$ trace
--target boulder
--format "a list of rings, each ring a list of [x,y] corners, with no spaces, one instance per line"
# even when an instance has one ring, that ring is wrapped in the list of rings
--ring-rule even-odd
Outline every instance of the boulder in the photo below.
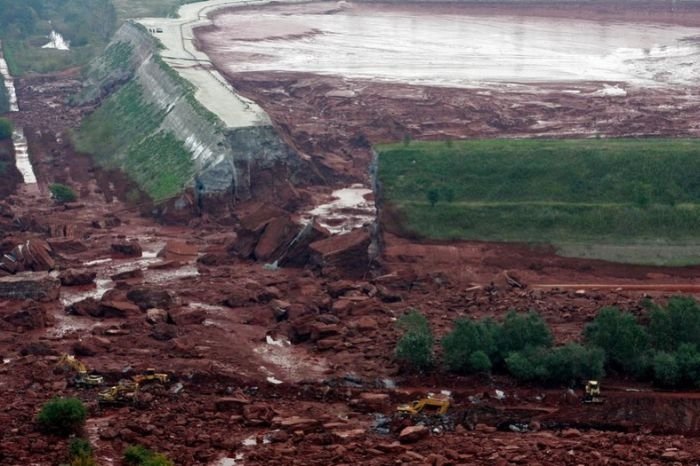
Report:
[[[0,328],[4,329],[24,331],[36,329],[45,327],[47,323],[46,313],[41,306],[31,304],[22,309],[2,315],[2,324]]]
[[[177,337],[178,335],[178,329],[176,325],[161,322],[154,325],[151,331],[150,336],[156,340],[161,341],[167,341]]]
[[[11,273],[15,273],[29,270],[36,271],[47,271],[52,270],[55,266],[55,262],[51,255],[52,250],[50,245],[45,241],[37,239],[31,239],[21,244],[17,245],[8,253],[3,255],[0,259],[0,269],[3,269]]]
[[[168,309],[175,303],[175,297],[167,290],[159,288],[145,287],[137,287],[130,290],[126,295],[128,299],[139,306],[143,310],[153,308]]]
[[[149,324],[166,323],[173,323],[167,311],[161,309],[155,308],[151,308],[146,311],[146,320]]]
[[[429,431],[427,427],[421,425],[412,426],[406,427],[400,432],[399,437],[399,441],[402,443],[414,443],[422,439],[427,437],[429,435]]]
[[[127,241],[125,240],[123,241],[116,242],[111,245],[111,250],[113,254],[124,257],[142,257],[142,248],[137,240],[133,240]]]
[[[141,311],[139,307],[129,302],[121,301],[102,301],[97,309],[96,314],[89,314],[94,317],[115,318],[125,318],[131,315],[141,314]]]
[[[183,262],[193,260],[198,256],[199,248],[195,245],[190,244],[183,241],[172,240],[167,242],[165,246],[159,251],[158,256],[168,261],[181,261]]]
[[[371,242],[370,233],[365,229],[357,229],[347,234],[335,236],[319,241],[315,242],[310,245],[311,253],[311,263],[321,268],[324,273],[328,270],[335,269],[342,271],[344,275],[356,278],[361,278],[367,273],[370,263],[369,249]]]
[[[88,250],[88,246],[83,242],[77,239],[73,238],[48,238],[47,242],[55,252],[67,254],[75,254],[84,252]]]
[[[0,299],[19,300],[30,300],[44,302],[50,302],[58,299],[60,292],[60,283],[59,279],[43,272],[25,272],[12,276],[8,276],[0,277]]]
[[[291,242],[296,236],[299,230],[299,226],[287,215],[273,219],[267,224],[254,249],[254,256],[259,261],[272,261],[279,258],[285,251]]]
[[[285,253],[279,260],[279,265],[285,267],[303,267],[309,263],[311,255],[310,245],[315,242],[322,240],[331,236],[330,232],[321,226],[315,220],[305,225],[291,241]]]
[[[65,313],[70,315],[89,316],[93,316],[98,315],[98,311],[100,304],[100,302],[94,298],[89,297],[82,300],[76,302],[70,305],[65,308]]]
[[[230,411],[238,413],[242,413],[245,406],[250,404],[250,400],[241,396],[231,396],[229,397],[222,397],[215,400],[214,404],[216,412],[221,412]]]
[[[88,270],[81,270],[69,269],[61,272],[59,276],[62,286],[79,286],[91,284],[93,283],[96,277],[96,272]]]
[[[302,431],[307,432],[316,429],[322,425],[321,421],[318,419],[305,418],[297,416],[290,417],[284,418],[277,417],[272,420],[273,425],[281,429],[294,432],[295,431]]]
[[[140,268],[135,268],[116,273],[110,277],[111,280],[116,282],[120,281],[133,280],[141,280],[144,276],[143,270]]]

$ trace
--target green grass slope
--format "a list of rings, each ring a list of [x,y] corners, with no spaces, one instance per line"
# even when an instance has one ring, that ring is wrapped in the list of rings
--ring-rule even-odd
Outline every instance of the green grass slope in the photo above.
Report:
[[[501,139],[453,142],[419,142],[379,146],[379,177],[383,187],[385,200],[401,213],[406,231],[428,238],[547,243],[559,246],[562,253],[576,256],[605,258],[628,262],[671,264],[700,263],[700,140],[684,139],[548,140],[511,140]]]

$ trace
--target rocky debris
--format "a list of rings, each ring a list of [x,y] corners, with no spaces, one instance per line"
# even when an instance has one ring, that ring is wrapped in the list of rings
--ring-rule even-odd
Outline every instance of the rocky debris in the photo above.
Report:
[[[258,240],[254,250],[254,257],[259,261],[269,261],[277,259],[282,256],[285,250],[291,242],[297,235],[300,229],[299,225],[292,221],[290,217],[288,215],[274,218],[268,222]]]
[[[50,245],[45,241],[37,239],[30,239],[23,243],[15,246],[9,253],[3,255],[0,259],[0,269],[10,273],[16,273],[24,271],[47,271],[55,269],[55,262],[51,255],[52,250]]]
[[[429,432],[428,428],[422,425],[417,425],[415,426],[409,426],[400,431],[399,438],[400,443],[414,443],[425,438],[429,436]]]
[[[310,244],[312,263],[319,267],[324,275],[330,273],[334,270],[340,270],[345,277],[361,278],[366,274],[370,266],[369,248],[371,243],[370,233],[365,229],[357,229],[347,234],[335,236]]]
[[[82,241],[78,239],[74,238],[62,238],[48,238],[47,242],[55,252],[66,254],[75,254],[84,252],[88,250],[88,246]]]
[[[128,291],[126,295],[127,299],[138,305],[143,310],[154,308],[168,309],[175,304],[175,297],[170,291],[157,287],[136,287]]]
[[[62,271],[59,276],[62,286],[77,286],[88,285],[94,283],[97,273],[94,271],[89,270],[85,270],[67,269],[69,270]]]
[[[286,251],[279,260],[279,265],[286,267],[304,267],[309,263],[311,256],[311,252],[310,245],[315,242],[330,237],[330,232],[324,228],[315,220],[307,223],[297,235],[290,243]]]
[[[25,272],[10,276],[0,277],[0,299],[19,300],[30,300],[42,302],[50,302],[58,299],[60,292],[60,283],[59,279],[44,272]]]
[[[89,297],[82,300],[77,301],[71,304],[65,308],[65,313],[69,315],[84,316],[97,316],[99,315],[98,311],[100,304],[98,300],[92,297]]]
[[[142,268],[133,268],[119,272],[110,276],[110,279],[115,282],[133,280],[140,280],[144,278],[144,274]]]
[[[161,341],[166,341],[171,340],[179,336],[179,332],[177,326],[166,322],[160,322],[153,325],[151,330],[150,335],[153,339]]]
[[[169,240],[166,244],[158,253],[158,257],[168,261],[176,261],[183,262],[192,260],[198,257],[199,249],[197,245],[191,244],[183,241]]]
[[[149,324],[166,323],[174,323],[168,312],[166,310],[155,308],[151,308],[146,311],[146,320]]]
[[[43,307],[27,301],[19,310],[2,311],[0,314],[0,329],[6,331],[15,331],[22,332],[46,327],[48,322],[46,313]]]
[[[65,312],[70,315],[89,316],[99,318],[125,318],[142,314],[139,307],[127,301],[111,300],[108,296],[104,296],[103,300],[99,301],[91,297],[78,301],[66,307]]]
[[[139,240],[131,240],[129,241],[123,240],[114,243],[111,245],[111,249],[112,253],[118,256],[125,257],[142,257],[142,249],[138,241]]]

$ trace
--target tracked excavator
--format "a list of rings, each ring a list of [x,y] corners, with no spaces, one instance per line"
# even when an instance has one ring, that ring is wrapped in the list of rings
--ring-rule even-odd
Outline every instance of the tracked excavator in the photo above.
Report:
[[[155,383],[165,384],[169,382],[169,375],[165,373],[160,373],[156,372],[154,368],[148,368],[141,374],[135,376],[131,379],[139,385],[156,382]]]
[[[415,416],[420,414],[437,415],[441,416],[447,414],[450,406],[450,399],[448,395],[430,393],[424,398],[422,398],[411,403],[398,406],[396,411],[400,415],[404,415]]]
[[[587,404],[598,404],[603,403],[603,399],[601,395],[600,383],[596,380],[589,380],[586,384],[583,402]]]
[[[104,378],[99,375],[91,373],[86,365],[79,361],[75,356],[64,353],[57,363],[57,367],[65,369],[67,368],[72,370],[77,374],[73,377],[72,382],[75,386],[82,387],[90,387],[101,386],[104,382]]]
[[[97,397],[97,400],[100,405],[116,405],[135,404],[138,400],[139,385],[136,383],[131,381],[123,380],[117,385],[111,387],[99,393]]]

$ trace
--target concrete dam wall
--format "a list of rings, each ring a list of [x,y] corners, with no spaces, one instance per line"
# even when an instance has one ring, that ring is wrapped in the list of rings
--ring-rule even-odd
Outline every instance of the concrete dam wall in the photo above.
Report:
[[[245,111],[224,120],[201,104],[195,94],[201,90],[166,60],[168,51],[142,24],[126,23],[117,32],[103,54],[90,64],[84,89],[75,99],[76,104],[95,104],[95,110],[85,118],[75,135],[76,146],[81,151],[92,154],[101,164],[122,169],[156,202],[171,199],[190,188],[198,195],[245,200],[272,189],[270,184],[293,181],[302,164],[296,153],[281,140],[264,111],[251,102],[245,102]],[[201,66],[195,59],[189,67]],[[258,177],[263,171],[275,174]],[[236,99],[236,95],[232,93],[227,98]],[[255,185],[258,178],[264,185]]]

